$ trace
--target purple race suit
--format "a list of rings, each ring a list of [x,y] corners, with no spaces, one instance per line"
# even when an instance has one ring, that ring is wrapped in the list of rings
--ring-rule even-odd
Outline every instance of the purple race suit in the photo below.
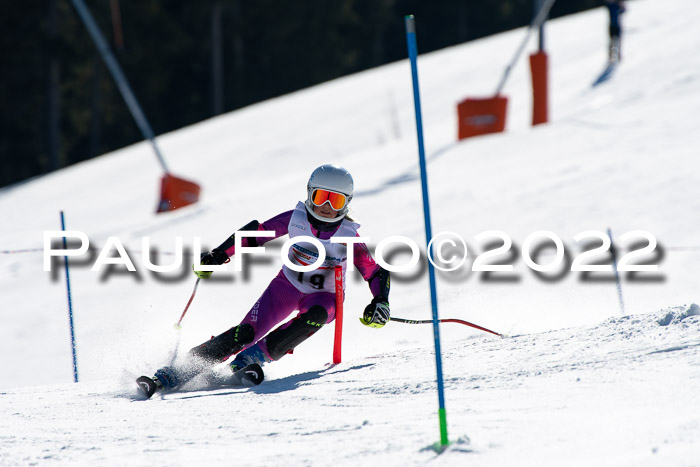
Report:
[[[296,310],[300,315],[316,304],[322,306],[328,313],[327,324],[335,320],[335,282],[333,278],[335,265],[343,266],[343,287],[345,283],[345,273],[347,262],[347,244],[330,242],[331,237],[359,237],[357,230],[360,226],[345,219],[332,231],[319,231],[308,221],[306,207],[300,201],[295,209],[280,214],[260,224],[258,231],[275,231],[275,237],[254,237],[257,245],[261,246],[270,240],[289,234],[290,238],[301,236],[312,236],[319,240],[325,249],[326,259],[316,270],[302,273],[295,271],[285,265],[272,281],[241,322],[250,324],[255,332],[255,339],[246,348],[258,343],[263,351],[270,356],[263,338],[275,326],[287,318]],[[362,243],[353,243],[353,264],[369,284],[373,296],[378,296],[380,288],[379,280],[376,274],[380,267],[373,259],[366,245]],[[289,249],[289,259],[291,263],[302,266],[315,263],[318,256],[317,247],[311,243],[301,240]],[[235,246],[225,251],[231,257],[235,252]],[[241,243],[244,247],[249,246],[248,238],[243,238]],[[281,327],[290,325],[291,320]]]

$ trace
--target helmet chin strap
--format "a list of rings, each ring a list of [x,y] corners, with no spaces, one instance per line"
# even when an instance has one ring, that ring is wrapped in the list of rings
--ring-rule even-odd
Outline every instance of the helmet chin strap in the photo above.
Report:
[[[344,219],[345,215],[341,215],[335,218],[322,218],[314,213],[309,208],[306,204],[307,212],[307,218],[313,227],[320,231],[326,231],[335,229],[340,223]]]

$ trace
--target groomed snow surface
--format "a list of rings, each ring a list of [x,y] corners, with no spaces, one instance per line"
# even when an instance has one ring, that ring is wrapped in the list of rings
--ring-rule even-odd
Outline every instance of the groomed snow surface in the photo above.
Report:
[[[197,380],[180,390],[143,401],[136,393],[134,379],[168,363],[176,347],[182,352],[239,322],[280,267],[278,240],[268,248],[268,257],[251,260],[247,273],[218,273],[200,285],[180,331],[173,330],[195,283],[187,262],[177,272],[152,274],[140,259],[145,236],[160,253],[155,263],[172,261],[176,236],[190,249],[196,236],[210,249],[252,219],[264,220],[292,207],[305,196],[305,182],[316,165],[331,162],[346,166],[354,175],[357,190],[352,207],[372,250],[381,239],[398,234],[425,245],[409,63],[405,60],[256,105],[158,138],[173,173],[199,182],[205,188],[199,204],[155,216],[160,169],[148,144],[142,143],[0,191],[0,465],[502,465],[700,466],[700,311],[697,305],[700,263],[700,186],[697,182],[700,110],[700,6],[681,0],[628,1],[621,64],[608,82],[590,87],[604,67],[607,53],[607,12],[602,8],[548,22],[546,39],[550,61],[550,124],[530,128],[530,80],[526,57],[517,64],[504,91],[509,98],[507,132],[456,142],[456,105],[462,98],[489,96],[525,31],[521,29],[419,57],[419,65],[434,233],[452,231],[466,239],[470,257],[458,271],[437,274],[440,316],[468,320],[507,335],[501,338],[457,324],[440,325],[449,444],[441,454],[432,447],[440,440],[432,326],[391,323],[381,329],[365,328],[356,320],[372,296],[357,274],[348,278],[345,306],[343,363],[331,366],[333,327],[328,326],[280,361],[266,366],[266,382],[252,389],[224,387]],[[626,232],[647,231],[658,240],[657,248],[634,262],[659,265],[658,272],[622,273],[623,313],[612,274],[567,272],[567,266],[539,275],[524,263],[520,251],[529,234],[546,229],[562,239],[570,259],[597,245],[572,240],[580,232],[611,228],[621,256],[640,246],[621,238]],[[43,233],[60,229],[59,210],[66,212],[67,229],[85,232],[93,253],[70,261],[80,383],[74,383],[62,261],[43,271]],[[392,316],[426,320],[432,315],[424,260],[415,271],[393,275],[391,297]],[[513,272],[487,274],[471,271],[475,256],[495,246],[477,235],[497,228],[513,239],[512,254],[497,258],[514,265]],[[119,267],[91,272],[91,266],[109,237],[118,237],[136,265],[136,274]],[[537,257],[539,264],[553,260],[551,248]],[[418,47],[424,34],[417,17]],[[399,263],[408,257],[398,252],[392,261]]]

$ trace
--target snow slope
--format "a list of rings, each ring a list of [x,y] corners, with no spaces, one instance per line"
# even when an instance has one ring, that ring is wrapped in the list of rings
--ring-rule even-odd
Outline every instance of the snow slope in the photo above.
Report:
[[[172,329],[195,284],[186,265],[176,273],[153,275],[140,264],[143,236],[162,252],[173,252],[177,235],[190,247],[196,235],[210,248],[251,219],[263,220],[291,207],[305,196],[305,181],[315,166],[333,161],[353,172],[357,191],[352,207],[372,245],[391,235],[404,235],[424,245],[409,65],[402,61],[259,104],[158,138],[173,172],[198,181],[205,188],[200,204],[156,217],[158,166],[147,144],[139,144],[0,192],[0,367],[0,465],[53,463],[154,464],[228,463],[240,458],[251,464],[356,464],[421,465],[432,462],[448,465],[698,465],[700,421],[698,402],[700,323],[694,314],[700,262],[698,168],[700,88],[700,37],[692,28],[700,19],[700,7],[680,0],[629,2],[622,64],[609,82],[590,88],[605,62],[607,16],[603,8],[550,22],[546,28],[551,67],[551,124],[530,128],[529,75],[524,58],[514,70],[504,92],[510,97],[507,133],[457,142],[455,104],[466,96],[489,96],[524,31],[518,30],[423,56],[419,60],[434,232],[458,232],[469,244],[469,260],[461,270],[437,275],[441,316],[466,319],[514,337],[501,339],[455,324],[441,326],[450,448],[439,456],[428,447],[438,439],[437,400],[431,326],[391,323],[381,330],[365,329],[356,318],[371,296],[357,276],[347,282],[344,363],[330,368],[332,329],[328,327],[283,360],[267,368],[268,381],[254,390],[204,387],[145,402],[133,399],[133,378],[166,363],[179,337],[183,350],[239,322],[280,266],[275,247],[268,258],[255,260],[247,275],[228,272],[201,285],[179,335]],[[622,275],[626,317],[620,311],[614,282],[608,273],[587,278],[572,272],[538,277],[517,254],[528,234],[545,228],[560,236],[572,257],[582,250],[572,237],[581,231],[609,229],[617,236],[633,230],[649,230],[659,241],[658,253],[642,259],[661,265],[658,274]],[[58,211],[65,210],[69,229],[85,231],[97,253],[111,235],[121,238],[140,272],[90,271],[90,260],[71,261],[80,383],[73,384],[64,278],[58,262],[52,272],[43,272],[43,231],[60,229]],[[427,276],[422,270],[394,276],[391,298],[393,315],[416,319],[430,318]],[[487,276],[470,270],[474,257],[486,248],[475,235],[494,228],[506,232],[514,241],[513,273]]]
[[[423,348],[352,360],[331,368],[322,366],[267,382],[251,390],[223,388],[174,393],[144,403],[122,388],[107,388],[98,382],[42,386],[4,391],[1,447],[5,465],[96,463],[100,465],[281,465],[380,465],[600,465],[604,466],[673,465],[697,465],[698,402],[697,391],[700,316],[685,317],[688,309],[674,309],[660,314],[608,319],[600,325],[519,336],[500,341],[481,334],[445,346],[447,407],[451,447],[439,457],[430,445],[437,440],[436,393],[432,355]],[[657,323],[670,312],[676,319],[665,327]]]

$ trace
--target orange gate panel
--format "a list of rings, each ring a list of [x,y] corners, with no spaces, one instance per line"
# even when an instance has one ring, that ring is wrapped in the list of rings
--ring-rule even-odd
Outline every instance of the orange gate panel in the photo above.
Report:
[[[483,134],[496,133],[504,131],[505,125],[507,105],[507,97],[499,95],[489,98],[468,98],[460,102],[457,107],[458,115],[458,139],[462,139]]]
[[[157,213],[174,210],[194,203],[198,201],[201,189],[199,185],[191,181],[180,178],[168,173],[161,178],[161,188],[160,199],[157,210]]]

